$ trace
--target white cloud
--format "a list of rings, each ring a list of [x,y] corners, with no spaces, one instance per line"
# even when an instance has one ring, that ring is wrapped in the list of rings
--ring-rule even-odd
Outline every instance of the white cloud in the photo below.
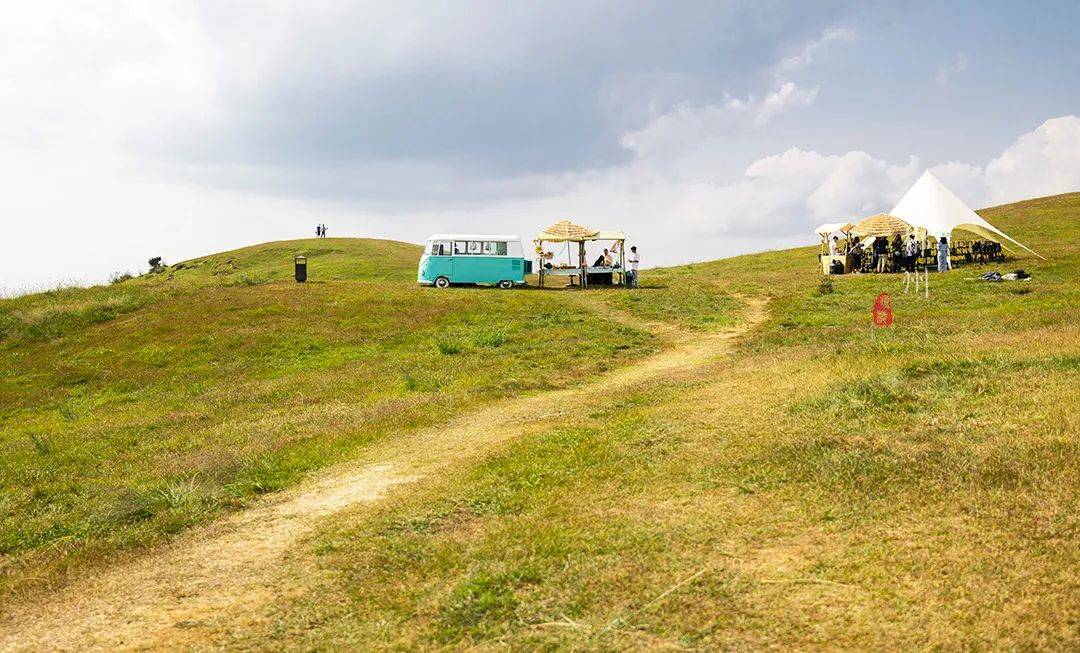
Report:
[[[957,55],[955,61],[950,65],[939,68],[936,78],[936,81],[939,87],[944,88],[948,86],[953,76],[967,71],[969,60],[966,54],[962,53]]]
[[[808,230],[818,222],[856,218],[889,208],[913,181],[918,171],[918,160],[913,157],[905,164],[891,164],[860,151],[831,156],[792,147],[782,154],[762,158],[749,166],[741,179],[726,184],[697,184],[688,189],[682,206],[686,221],[703,233],[731,233],[745,235],[791,237]]]
[[[806,43],[799,52],[780,61],[777,65],[777,70],[779,75],[789,74],[807,67],[813,63],[816,56],[822,52],[831,42],[850,42],[855,40],[856,34],[854,29],[843,27],[831,27],[824,30],[821,36]]]
[[[784,59],[772,66],[774,88],[760,99],[751,93],[744,99],[728,95],[720,102],[694,106],[687,103],[678,104],[673,109],[653,118],[647,125],[624,135],[621,142],[624,147],[640,154],[655,154],[691,146],[700,142],[704,139],[762,128],[778,115],[791,109],[811,107],[815,102],[821,87],[803,87],[785,77],[812,65],[815,57],[825,49],[830,42],[854,41],[855,31],[849,28],[832,27],[825,30],[820,36],[805,43],[798,53]]]
[[[960,197],[972,206],[986,206],[1008,203],[1030,198],[1080,190],[1080,116],[1070,115],[1047,120],[1033,131],[1023,135],[1000,155],[982,166],[958,162],[952,162],[933,167],[932,171]]]
[[[1011,202],[1026,198],[1080,190],[1080,116],[1070,115],[1047,120],[1034,131],[1020,137],[1016,143],[986,165],[985,172],[986,183],[990,190],[990,200],[996,204]]]
[[[808,89],[800,88],[794,83],[789,81],[784,83],[777,89],[767,95],[757,108],[753,123],[757,126],[763,126],[776,115],[789,108],[796,107],[807,107],[812,105],[816,99],[818,92],[818,87]]]
[[[703,140],[762,128],[779,114],[790,109],[808,107],[814,104],[818,94],[819,88],[802,88],[792,82],[786,82],[761,99],[751,95],[744,99],[728,97],[719,103],[696,106],[682,104],[650,121],[645,127],[624,135],[621,140],[622,146],[639,154],[657,155],[662,152],[680,151],[699,143]]]

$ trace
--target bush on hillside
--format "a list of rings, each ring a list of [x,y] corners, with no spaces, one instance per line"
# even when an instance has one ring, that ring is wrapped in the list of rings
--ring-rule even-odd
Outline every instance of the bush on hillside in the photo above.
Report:
[[[119,284],[134,278],[133,274],[129,272],[114,272],[109,278],[110,284]]]
[[[454,355],[459,354],[462,350],[461,344],[457,341],[453,339],[441,337],[435,337],[435,343],[436,347],[441,354],[446,355]]]
[[[158,273],[162,272],[166,268],[166,264],[162,256],[157,256],[149,259],[148,263],[150,267],[150,273]]]

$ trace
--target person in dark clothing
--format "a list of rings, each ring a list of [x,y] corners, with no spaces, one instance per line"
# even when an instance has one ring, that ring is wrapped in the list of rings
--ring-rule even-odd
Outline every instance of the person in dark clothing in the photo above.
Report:
[[[857,235],[853,240],[849,251],[849,255],[851,258],[851,272],[861,272],[862,258],[864,247]]]
[[[884,265],[888,247],[887,239],[882,237],[876,237],[872,245],[872,250],[871,271],[880,272],[884,271]]]
[[[904,268],[903,251],[903,241],[900,234],[896,234],[891,244],[892,256],[892,262],[891,271],[898,274]]]

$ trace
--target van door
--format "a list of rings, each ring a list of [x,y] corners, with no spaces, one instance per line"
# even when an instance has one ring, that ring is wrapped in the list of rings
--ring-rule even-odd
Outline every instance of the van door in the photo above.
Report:
[[[455,240],[453,243],[453,255],[450,262],[451,269],[455,275],[450,278],[458,282],[464,282],[468,280],[464,278],[468,273],[469,269],[468,258],[468,241],[463,241]]]
[[[425,281],[434,282],[437,277],[442,276],[452,279],[452,243],[449,241],[431,241],[430,250],[427,257],[425,274],[424,272]]]

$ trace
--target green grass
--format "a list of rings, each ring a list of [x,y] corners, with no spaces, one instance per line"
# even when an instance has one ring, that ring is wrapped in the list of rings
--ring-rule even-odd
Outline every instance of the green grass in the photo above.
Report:
[[[1028,257],[997,269],[1023,267],[1035,276],[1030,284],[985,284],[968,280],[983,270],[970,267],[931,277],[931,298],[903,294],[897,276],[835,278],[833,293],[820,294],[813,247],[749,256],[642,274],[657,295],[592,294],[647,317],[708,329],[710,300],[680,293],[690,283],[714,294],[717,307],[739,296],[771,296],[768,322],[741,344],[737,355],[698,379],[644,385],[634,396],[616,398],[567,427],[537,430],[474,467],[400,491],[390,501],[339,518],[311,544],[320,569],[306,593],[278,601],[271,625],[233,633],[237,647],[283,645],[291,648],[620,650],[648,648],[911,649],[1075,649],[1079,642],[1080,464],[1080,331],[1075,322],[1080,301],[1080,193],[985,210],[984,215],[1049,257],[1045,262]],[[887,330],[871,329],[870,308],[881,290],[894,294],[896,326]],[[662,305],[665,291],[675,293],[678,310]]]
[[[606,322],[585,309],[565,305],[559,295],[476,289],[431,290],[414,284],[418,246],[378,241],[329,239],[264,245],[178,264],[163,273],[93,288],[65,290],[1,301],[0,309],[13,325],[0,344],[0,586],[5,591],[61,579],[66,571],[131,547],[145,546],[261,494],[290,486],[310,471],[354,455],[386,436],[415,429],[482,401],[570,384],[586,376],[585,368],[603,368],[656,347],[646,333]],[[311,283],[291,282],[293,252],[307,253]]]
[[[293,245],[276,244],[219,255],[167,276],[0,302],[7,335],[0,345],[0,511],[5,588],[48,582],[67,568],[84,569],[120,549],[151,543],[256,495],[289,486],[303,474],[484,400],[543,390],[640,357],[660,345],[642,333],[603,319],[621,312],[702,332],[731,324],[748,297],[769,297],[768,318],[728,357],[698,374],[641,384],[628,394],[613,395],[557,427],[541,426],[470,465],[396,489],[387,500],[340,514],[290,558],[295,581],[258,620],[229,633],[225,644],[240,648],[374,650],[501,648],[554,650],[701,649],[1075,649],[1079,645],[1080,537],[1080,328],[1080,193],[987,209],[984,215],[1049,258],[1027,257],[996,269],[1026,268],[1033,282],[986,284],[970,280],[988,267],[931,275],[931,298],[904,293],[898,276],[842,276],[822,295],[815,248],[777,251],[643,273],[644,289],[574,292],[424,291],[413,286],[416,248],[390,243],[377,265],[364,261],[367,242],[309,241],[302,246],[339,248],[311,265],[336,280],[302,286],[287,281]],[[870,308],[881,291],[893,293],[896,325],[886,330],[871,328]]]
[[[126,279],[107,285],[88,287],[65,287],[15,298],[0,299],[0,343],[15,341],[46,341],[102,323],[152,304],[165,298],[211,287],[232,287],[253,286],[293,278],[293,257],[302,254],[310,258],[310,279],[315,281],[352,280],[405,282],[414,277],[420,247],[398,242],[363,239],[313,239],[298,241],[269,243],[174,264],[159,272]]]

